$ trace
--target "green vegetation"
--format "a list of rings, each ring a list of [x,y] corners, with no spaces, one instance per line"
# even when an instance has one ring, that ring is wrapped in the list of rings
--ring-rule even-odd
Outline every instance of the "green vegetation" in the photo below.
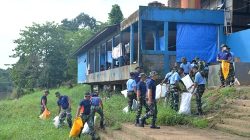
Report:
[[[48,107],[51,113],[51,116],[49,120],[41,120],[38,118],[40,111],[40,99],[42,95],[42,91],[38,91],[27,95],[17,100],[10,100],[0,101],[0,125],[1,123],[0,132],[0,139],[3,140],[9,139],[10,140],[28,140],[33,139],[42,140],[42,139],[46,140],[67,139],[69,134],[70,129],[66,126],[62,128],[56,129],[53,124],[53,118],[57,115],[58,109],[56,102],[56,98],[54,94],[56,91],[60,91],[62,94],[67,95],[72,99],[72,114],[74,118],[76,109],[80,101],[83,97],[83,93],[89,90],[89,87],[84,85],[80,85],[70,89],[64,87],[57,90],[50,90],[50,94],[48,97]]]
[[[67,126],[57,129],[53,125],[53,118],[57,115],[57,111],[56,98],[54,94],[56,91],[60,91],[62,94],[67,95],[72,99],[72,114],[74,118],[79,101],[83,98],[84,93],[90,90],[89,86],[83,85],[79,85],[75,87],[70,89],[66,87],[50,90],[51,94],[48,96],[48,107],[52,114],[50,119],[45,121],[38,118],[40,110],[39,102],[42,95],[42,91],[37,91],[33,93],[28,94],[19,99],[11,100],[6,100],[0,101],[0,121],[1,125],[0,130],[0,139],[9,139],[13,140],[18,139],[18,140],[27,139],[68,139],[68,135],[70,130]],[[134,123],[135,116],[135,112],[127,113],[123,113],[123,108],[127,106],[127,100],[122,95],[117,93],[113,93],[113,95],[108,99],[105,94],[101,94],[103,98],[104,104],[105,123],[109,127],[114,130],[121,129],[121,124],[129,122],[130,123]],[[208,127],[210,120],[206,120],[206,116],[202,117],[183,115],[177,113],[171,109],[169,107],[162,99],[158,103],[158,119],[157,121],[158,125],[167,125],[171,126],[176,125],[187,125],[191,127],[204,128]],[[225,100],[231,98],[246,98],[245,90],[237,90],[234,88],[222,88],[224,89],[210,90],[204,94],[203,99],[204,105],[204,109],[206,114],[210,114],[214,111],[218,111],[221,107]],[[196,108],[195,101],[193,99],[192,104],[192,113]],[[85,136],[81,139],[85,139],[89,136]],[[96,127],[99,123],[97,119]],[[150,123],[151,119],[147,122]]]

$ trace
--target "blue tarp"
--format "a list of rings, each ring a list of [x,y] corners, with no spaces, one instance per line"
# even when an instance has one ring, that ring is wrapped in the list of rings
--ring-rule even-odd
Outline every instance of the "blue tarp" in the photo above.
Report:
[[[216,62],[217,50],[217,31],[218,27],[216,25],[196,24],[177,24],[176,51],[176,62],[180,62],[182,57],[186,57],[188,61],[192,61],[195,57],[199,57],[200,59],[209,63],[212,62]]]

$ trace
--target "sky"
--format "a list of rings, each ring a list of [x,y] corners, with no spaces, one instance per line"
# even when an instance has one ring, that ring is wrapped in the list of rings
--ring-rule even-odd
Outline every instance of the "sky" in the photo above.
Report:
[[[17,46],[12,41],[19,38],[20,30],[24,30],[26,26],[31,26],[33,22],[41,24],[47,21],[59,23],[62,20],[66,18],[71,19],[75,17],[79,14],[83,12],[93,17],[99,21],[105,22],[108,18],[108,14],[111,9],[113,4],[118,4],[121,8],[122,11],[125,18],[137,10],[139,5],[143,5],[145,6],[150,2],[155,0],[0,0],[0,20],[1,18],[0,27],[0,68],[5,69],[7,68],[6,64],[12,64],[16,63],[18,59],[10,58],[10,55],[14,54],[13,49]],[[167,0],[156,0],[163,3],[167,5]]]

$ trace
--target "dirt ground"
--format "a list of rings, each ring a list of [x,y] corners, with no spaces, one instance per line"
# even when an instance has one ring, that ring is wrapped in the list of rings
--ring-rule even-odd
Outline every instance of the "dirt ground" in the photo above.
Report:
[[[211,129],[201,129],[184,127],[168,126],[161,126],[161,129],[157,129],[153,130],[148,127],[150,126],[145,126],[144,128],[136,127],[133,125],[129,124],[125,124],[124,127],[128,128],[126,129],[131,129],[137,133],[138,134],[143,136],[147,135],[146,136],[159,140],[246,140],[248,139],[249,140],[249,138],[247,138],[218,131]]]

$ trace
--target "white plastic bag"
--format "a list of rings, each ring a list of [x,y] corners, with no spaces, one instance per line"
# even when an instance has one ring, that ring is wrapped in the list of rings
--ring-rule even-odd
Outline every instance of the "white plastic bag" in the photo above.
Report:
[[[181,114],[187,114],[185,115],[191,114],[191,102],[192,94],[188,92],[183,92],[185,93],[182,93],[181,101],[180,108],[178,113]]]
[[[58,128],[60,123],[59,116],[56,116],[53,120],[54,122],[53,123],[56,128]]]
[[[154,98],[159,99],[162,97],[166,97],[167,95],[167,88],[166,84],[161,84],[163,85],[160,84],[156,86],[156,97]]]
[[[189,75],[187,75],[181,79],[185,86],[188,91],[191,92],[193,91],[192,86],[193,86],[193,82]]]
[[[85,122],[84,127],[82,131],[82,134],[89,134],[90,130],[88,129],[90,129],[87,122]],[[93,121],[94,125],[97,117],[97,116],[94,117],[94,123]]]
[[[123,110],[124,113],[128,113],[129,109],[128,111],[128,106],[126,106]]]
[[[128,95],[127,90],[124,90],[120,92],[125,96],[123,97],[127,98],[127,93]]]
[[[135,111],[137,110],[138,104],[136,100],[134,98],[133,101],[132,108],[131,109]]]

